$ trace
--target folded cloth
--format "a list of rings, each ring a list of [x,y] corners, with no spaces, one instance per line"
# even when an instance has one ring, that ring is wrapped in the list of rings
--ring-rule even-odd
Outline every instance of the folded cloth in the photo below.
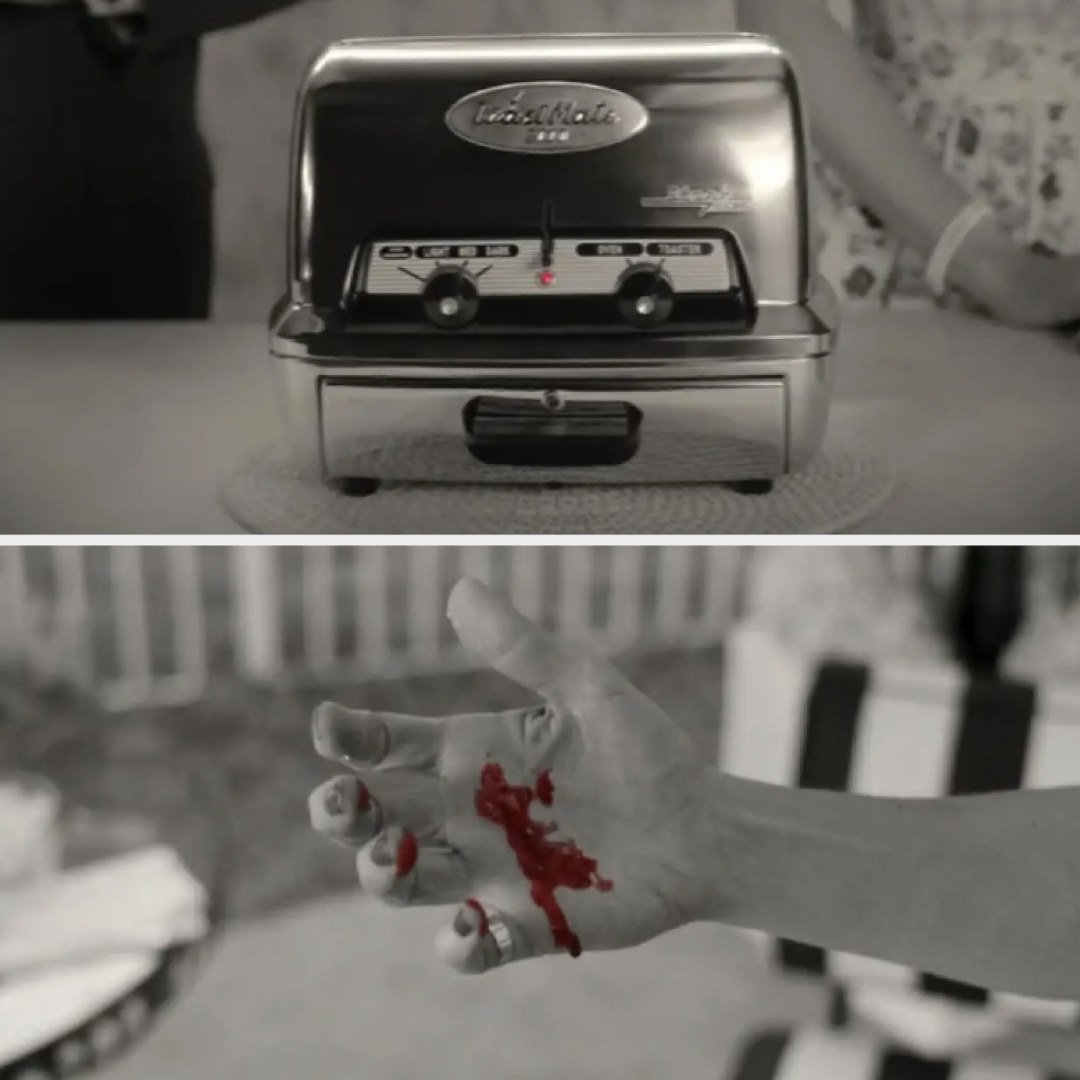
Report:
[[[0,1073],[10,1065],[70,1035],[108,1010],[116,1010],[116,1020],[94,1023],[95,1028],[101,1028],[109,1041],[115,1041],[117,1023],[122,1038],[129,1039],[139,1034],[149,1021],[149,1005],[132,994],[157,968],[159,961],[156,951],[112,956],[68,966],[59,965],[41,969],[0,985]],[[79,1040],[69,1040],[69,1048],[79,1050]],[[32,1070],[16,1074],[28,1077],[40,1075]]]
[[[200,940],[208,931],[207,892],[171,848],[156,846],[102,861],[0,894],[0,985],[51,966],[68,965],[112,955],[141,953]]]
[[[905,989],[886,986],[861,985],[852,988],[849,994],[849,1004],[854,1015],[879,1033],[929,1059],[945,1059],[968,1054],[999,1041],[1016,1031],[1019,1025],[999,1012],[948,1001],[942,998],[917,995]]]

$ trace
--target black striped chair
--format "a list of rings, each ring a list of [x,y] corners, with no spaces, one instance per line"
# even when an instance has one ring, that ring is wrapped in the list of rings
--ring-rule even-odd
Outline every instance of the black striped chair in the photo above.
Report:
[[[952,665],[866,664],[798,657],[769,634],[747,624],[733,633],[727,643],[720,766],[730,773],[765,782],[887,796],[922,797],[1080,784],[1080,688],[1046,688],[993,678],[970,679]],[[732,1080],[1039,1080],[1046,1073],[967,1053],[1006,1029],[1078,1026],[1080,1007],[1074,1002],[1043,1001],[962,984],[884,962],[757,935],[769,962],[785,974],[823,981],[832,998],[830,1025],[760,1032],[750,1038],[735,1065]],[[852,1016],[869,1018],[872,1025],[851,1025]]]

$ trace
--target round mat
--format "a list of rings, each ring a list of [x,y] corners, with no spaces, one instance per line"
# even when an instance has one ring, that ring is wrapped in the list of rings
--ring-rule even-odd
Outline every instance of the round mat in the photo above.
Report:
[[[349,496],[300,472],[287,445],[259,449],[226,480],[222,493],[224,507],[237,522],[253,533],[337,535],[686,534],[752,535],[829,533],[849,528],[884,505],[895,489],[896,477],[891,462],[879,456],[841,449],[822,454],[802,473],[780,479],[769,495],[742,495],[717,484],[575,485],[552,489],[534,485],[402,483],[385,484],[371,496]]]

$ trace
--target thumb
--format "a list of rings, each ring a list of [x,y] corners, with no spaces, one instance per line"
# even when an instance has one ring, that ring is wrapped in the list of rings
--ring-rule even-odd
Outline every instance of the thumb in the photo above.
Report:
[[[614,666],[590,656],[578,645],[570,645],[543,631],[515,609],[510,603],[476,580],[463,578],[453,589],[448,602],[448,616],[462,644],[494,669],[534,692],[579,712],[598,699],[629,690],[629,686]]]
[[[436,951],[447,965],[462,974],[479,974],[501,966],[537,955],[524,928],[516,919],[478,901],[470,899],[460,906],[452,919],[439,930],[435,939]]]

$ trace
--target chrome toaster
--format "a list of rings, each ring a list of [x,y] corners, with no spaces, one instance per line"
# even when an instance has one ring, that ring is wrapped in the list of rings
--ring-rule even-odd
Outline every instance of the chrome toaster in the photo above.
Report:
[[[726,482],[748,492],[768,491],[776,477],[804,468],[821,446],[829,409],[837,302],[811,263],[806,138],[796,79],[784,54],[768,39],[746,35],[567,35],[346,41],[330,46],[312,63],[299,96],[294,132],[288,247],[288,289],[271,316],[271,337],[291,439],[307,473],[362,493],[381,481]]]

